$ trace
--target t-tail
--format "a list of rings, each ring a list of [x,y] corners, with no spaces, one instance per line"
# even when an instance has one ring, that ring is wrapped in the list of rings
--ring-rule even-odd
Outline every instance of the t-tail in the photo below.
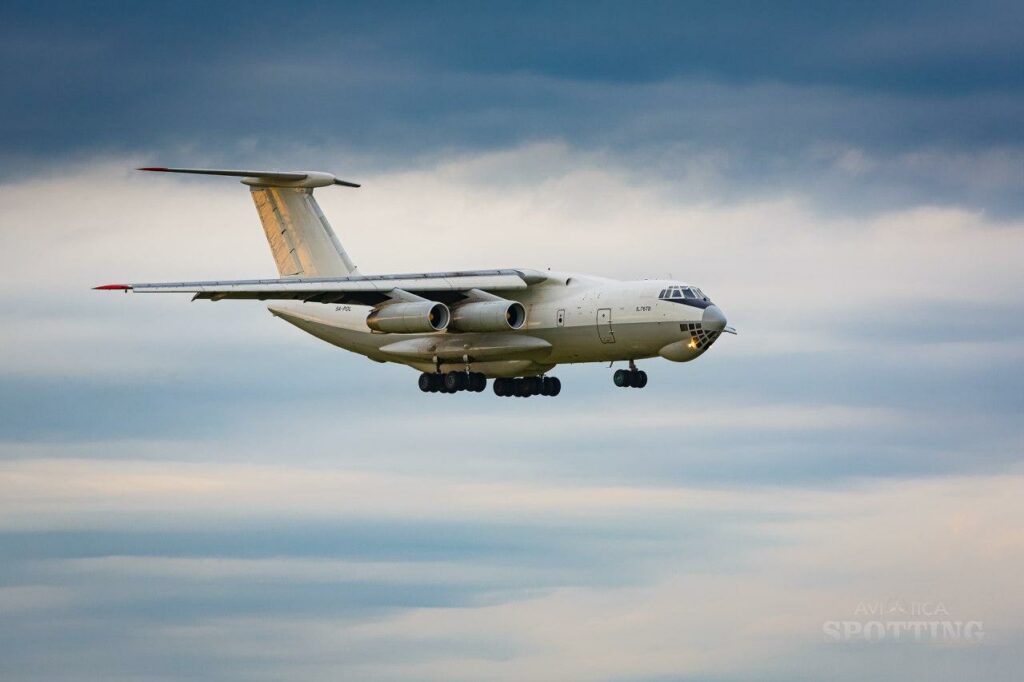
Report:
[[[329,173],[317,172],[293,172],[147,167],[138,170],[164,172],[238,177],[249,187],[278,270],[281,277],[341,277],[360,273],[344,249],[313,196],[314,188],[337,185],[356,188],[361,185],[339,179]]]

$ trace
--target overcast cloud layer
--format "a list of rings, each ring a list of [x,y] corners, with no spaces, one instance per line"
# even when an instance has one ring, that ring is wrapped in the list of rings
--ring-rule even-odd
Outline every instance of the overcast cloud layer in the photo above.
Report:
[[[826,6],[648,4],[287,6],[249,5],[5,5],[0,26],[0,236],[7,255],[0,302],[0,677],[13,680],[153,679],[710,680],[1019,679],[1024,638],[1022,451],[1024,360],[1022,137],[1024,38],[1021,11],[1014,3]],[[231,180],[143,176],[129,169],[149,163],[325,169],[365,184],[360,190],[318,190],[320,203],[363,272],[490,267],[548,267],[626,278],[673,276],[702,286],[741,330],[696,363],[641,362],[652,378],[644,392],[614,390],[606,366],[559,367],[565,390],[557,400],[420,395],[412,372],[343,353],[272,318],[262,304],[97,293],[89,287],[106,282],[271,276],[274,268],[247,191]],[[857,609],[880,603],[942,607],[948,620],[982,622],[982,642],[827,641],[824,623],[877,618]]]

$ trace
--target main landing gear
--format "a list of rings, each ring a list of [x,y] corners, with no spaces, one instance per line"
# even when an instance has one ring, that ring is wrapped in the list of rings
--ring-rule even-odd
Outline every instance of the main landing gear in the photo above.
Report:
[[[434,393],[454,393],[462,391],[481,392],[486,389],[487,379],[484,374],[473,372],[451,372],[447,373],[422,373],[418,380],[420,391]],[[524,377],[520,378],[501,378],[493,380],[494,393],[501,397],[529,397],[534,395],[557,396],[561,389],[561,381],[555,377]]]
[[[561,381],[555,377],[540,377],[502,378],[495,379],[493,386],[494,393],[500,397],[529,397],[534,395],[557,396],[561,389]]]
[[[644,388],[647,384],[648,378],[646,372],[637,369],[633,361],[630,361],[628,370],[621,369],[616,371],[613,376],[613,381],[616,386],[623,387]]]
[[[481,392],[486,389],[487,379],[483,373],[471,372],[450,372],[445,374],[437,373],[422,373],[418,380],[420,391],[434,393],[454,393],[466,390],[472,392]]]

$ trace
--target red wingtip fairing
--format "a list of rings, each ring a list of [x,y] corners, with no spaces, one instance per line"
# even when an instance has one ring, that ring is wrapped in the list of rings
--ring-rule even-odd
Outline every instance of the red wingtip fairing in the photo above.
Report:
[[[122,290],[127,291],[133,288],[129,285],[125,284],[109,284],[93,287],[94,290]]]

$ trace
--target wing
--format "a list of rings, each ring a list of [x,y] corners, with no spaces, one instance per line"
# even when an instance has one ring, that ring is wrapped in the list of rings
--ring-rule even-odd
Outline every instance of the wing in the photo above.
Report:
[[[390,299],[399,300],[406,294],[446,303],[457,302],[467,297],[467,292],[474,289],[488,292],[524,289],[548,278],[535,270],[491,270],[381,275],[365,275],[327,278],[303,278],[157,283],[111,284],[94,287],[98,290],[118,290],[139,293],[192,293],[194,299],[218,300],[229,299],[286,300],[327,303],[352,303],[364,305],[376,305]]]

